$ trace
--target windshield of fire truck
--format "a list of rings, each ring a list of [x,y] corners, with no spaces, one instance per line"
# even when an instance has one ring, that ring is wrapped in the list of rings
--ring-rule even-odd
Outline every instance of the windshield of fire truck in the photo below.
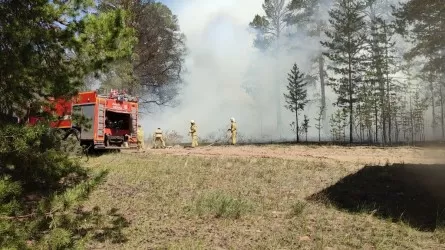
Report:
[[[106,117],[105,122],[106,128],[111,128],[125,130],[130,130],[131,126],[130,127],[131,118],[130,114],[125,113],[121,113],[110,111],[106,111]]]

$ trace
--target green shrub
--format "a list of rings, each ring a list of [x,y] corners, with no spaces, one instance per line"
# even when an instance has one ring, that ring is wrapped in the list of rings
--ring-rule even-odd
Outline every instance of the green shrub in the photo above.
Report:
[[[196,210],[199,215],[209,214],[217,218],[229,218],[238,219],[243,215],[251,211],[252,207],[249,203],[241,199],[237,199],[227,194],[218,191],[203,195],[197,198],[196,205]]]
[[[93,173],[82,167],[79,161],[69,156],[63,149],[57,134],[50,131],[45,125],[41,125],[32,127],[15,125],[8,125],[0,127],[0,248],[24,249],[29,248],[54,249],[64,249],[74,247],[88,238],[93,236],[95,230],[99,225],[84,227],[87,222],[99,214],[82,210],[80,204],[104,178],[107,172]]]

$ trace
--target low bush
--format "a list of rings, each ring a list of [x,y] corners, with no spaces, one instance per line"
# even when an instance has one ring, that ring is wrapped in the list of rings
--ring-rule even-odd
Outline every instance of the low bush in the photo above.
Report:
[[[250,203],[241,199],[233,197],[220,191],[217,191],[206,194],[200,196],[196,201],[196,212],[201,216],[207,214],[212,216],[216,218],[227,218],[238,219],[243,215],[251,211],[252,207]]]
[[[34,248],[51,249],[63,249],[78,246],[87,238],[92,236],[92,230],[95,226],[85,226],[89,218],[100,216],[100,214],[87,211],[82,209],[81,202],[87,198],[89,193],[105,178],[106,172],[93,172],[82,167],[78,159],[69,156],[57,133],[53,133],[44,124],[36,126],[4,125],[0,127],[0,247],[18,249]]]

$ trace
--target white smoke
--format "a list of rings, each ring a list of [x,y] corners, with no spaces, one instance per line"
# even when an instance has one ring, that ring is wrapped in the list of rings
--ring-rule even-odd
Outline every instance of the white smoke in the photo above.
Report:
[[[284,101],[283,94],[286,90],[287,80],[287,74],[296,62],[304,73],[312,67],[311,59],[320,48],[319,39],[311,38],[301,34],[290,41],[283,41],[298,49],[289,50],[289,46],[284,46],[272,55],[263,54],[253,47],[253,41],[255,37],[248,25],[256,14],[263,15],[262,0],[225,1],[219,2],[200,0],[173,3],[168,5],[178,17],[181,30],[186,34],[189,53],[186,59],[186,65],[187,73],[184,74],[185,84],[179,97],[180,105],[173,108],[164,108],[144,119],[144,125],[148,131],[161,126],[164,130],[174,130],[183,135],[187,135],[191,119],[196,120],[199,134],[202,138],[221,129],[228,129],[230,117],[236,117],[240,133],[249,138],[260,140],[261,138],[278,139],[279,134],[276,127],[276,97],[273,92],[275,84],[281,84],[281,104],[283,125],[282,136],[288,139],[293,139],[294,135],[289,125],[295,119],[293,114],[284,108]],[[314,126],[318,103],[313,103],[301,114],[300,121],[305,113],[309,116],[311,125],[310,133],[315,137],[316,133]],[[246,93],[246,81],[260,91],[253,96]],[[309,87],[309,98],[312,98],[314,93],[319,91],[319,86]],[[331,98],[327,102],[329,107],[335,98]]]
[[[286,92],[287,74],[295,62],[303,72],[317,73],[312,60],[322,49],[318,38],[300,34],[291,38],[285,38],[281,42],[286,45],[273,53],[264,54],[252,46],[255,36],[250,30],[248,25],[256,14],[264,15],[262,8],[263,0],[245,0],[241,1],[229,0],[218,2],[205,0],[174,1],[168,5],[178,17],[180,26],[187,38],[186,42],[189,52],[185,66],[187,70],[184,74],[185,85],[181,91],[179,99],[180,103],[177,107],[166,107],[151,115],[144,118],[144,125],[147,131],[160,127],[166,130],[174,130],[186,137],[192,118],[197,123],[199,136],[203,138],[222,129],[228,129],[231,117],[236,117],[240,134],[258,141],[263,139],[294,139],[295,135],[290,129],[289,124],[296,119],[294,114],[284,108],[284,99],[282,94]],[[310,86],[308,90],[309,96],[314,102],[308,105],[298,118],[301,123],[304,113],[310,118],[309,139],[318,140],[318,132],[314,125],[319,103],[313,96],[321,91],[318,80],[315,86]],[[275,87],[278,82],[281,86],[281,108],[283,124],[281,138],[276,125],[276,104]],[[332,105],[336,100],[336,96],[330,88],[326,88],[327,121],[334,110]],[[333,1],[322,1],[322,11],[316,16],[324,21],[328,19],[328,11]],[[329,125],[326,120],[322,134],[323,139],[330,139]],[[259,91],[254,95],[246,94],[246,84],[253,86]]]

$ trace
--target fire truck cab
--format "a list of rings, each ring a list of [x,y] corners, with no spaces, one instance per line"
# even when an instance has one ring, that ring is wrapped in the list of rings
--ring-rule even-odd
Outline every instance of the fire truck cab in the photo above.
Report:
[[[51,122],[50,127],[66,131],[65,137],[74,136],[83,145],[91,146],[95,149],[114,149],[137,148],[138,107],[138,99],[123,92],[112,90],[108,95],[100,94],[96,91],[80,92],[70,100],[58,99],[51,100],[55,107],[52,112],[58,117],[58,120]],[[29,116],[28,123],[32,125],[42,119],[37,116]],[[82,117],[76,121],[75,117]]]

